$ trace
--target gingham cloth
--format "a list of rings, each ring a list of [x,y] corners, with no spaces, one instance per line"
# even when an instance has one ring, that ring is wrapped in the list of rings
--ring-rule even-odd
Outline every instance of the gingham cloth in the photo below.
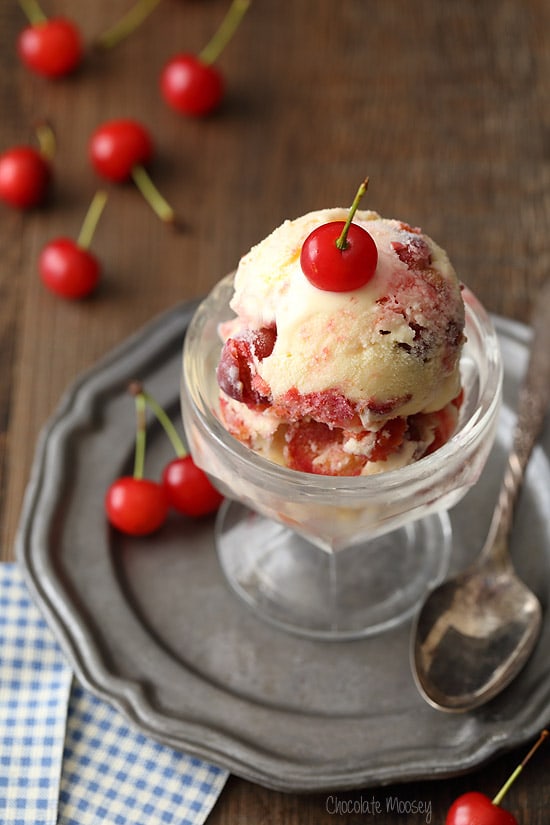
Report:
[[[200,825],[206,820],[228,777],[227,771],[155,742],[133,729],[119,712],[81,687],[74,678],[71,669],[30,597],[16,563],[0,563],[0,825]]]

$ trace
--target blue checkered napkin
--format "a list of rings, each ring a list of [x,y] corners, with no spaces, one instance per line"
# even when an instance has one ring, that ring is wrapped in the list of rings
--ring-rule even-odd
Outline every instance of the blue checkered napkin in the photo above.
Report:
[[[155,742],[131,728],[120,714],[76,684],[71,696],[60,792],[59,825],[165,825],[202,825],[216,801],[227,779],[228,772]]]
[[[0,563],[0,825],[203,825],[229,775],[226,771],[157,743],[130,727],[120,713],[82,688],[73,678],[72,671],[28,594],[17,565]]]
[[[5,825],[55,825],[57,819],[59,784],[68,703],[72,677],[71,671],[46,625],[31,600],[16,565],[0,563],[0,822]]]

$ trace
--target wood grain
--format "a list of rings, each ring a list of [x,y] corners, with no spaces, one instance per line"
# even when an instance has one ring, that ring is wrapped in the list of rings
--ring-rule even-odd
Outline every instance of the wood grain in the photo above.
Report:
[[[48,117],[58,136],[54,190],[47,207],[22,215],[0,204],[0,497],[3,559],[10,558],[37,436],[68,385],[84,369],[156,314],[180,301],[202,294],[237,263],[240,256],[285,218],[323,206],[348,204],[361,177],[370,175],[369,207],[422,227],[446,247],[460,275],[491,310],[526,322],[538,288],[550,269],[550,9],[547,0],[428,0],[383,2],[311,0],[254,1],[236,37],[219,61],[229,83],[223,110],[207,120],[185,120],[166,108],[158,93],[158,74],[165,60],[177,51],[199,51],[227,10],[227,0],[163,0],[143,28],[109,54],[98,54],[90,48],[95,37],[130,6],[123,0],[44,0],[45,11],[77,18],[89,48],[85,63],[76,76],[53,83],[32,76],[16,61],[15,40],[25,21],[17,3],[0,3],[0,148],[31,140],[35,120]],[[119,115],[140,119],[153,131],[157,152],[150,173],[180,216],[184,229],[171,232],[156,219],[133,186],[108,186],[109,201],[93,244],[105,267],[104,282],[95,297],[77,304],[60,301],[44,290],[35,271],[40,246],[55,235],[75,235],[98,182],[87,161],[88,136],[98,123]],[[494,793],[522,755],[512,752],[466,778],[341,794],[343,800],[380,799],[384,812],[339,815],[328,810],[326,795],[304,797],[274,793],[232,777],[209,821],[213,825],[278,823],[308,825],[338,822],[421,823],[427,816],[386,812],[386,799],[431,800],[433,822],[441,822],[453,796],[471,787]],[[550,752],[545,749],[509,794],[508,804],[523,825],[546,825],[550,819]]]

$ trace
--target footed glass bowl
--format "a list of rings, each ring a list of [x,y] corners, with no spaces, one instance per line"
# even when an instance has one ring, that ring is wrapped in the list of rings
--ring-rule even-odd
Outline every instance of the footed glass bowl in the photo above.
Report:
[[[460,362],[465,397],[456,433],[446,444],[432,454],[404,468],[364,477],[328,477],[284,468],[253,452],[227,432],[220,420],[216,368],[222,348],[217,325],[233,316],[229,306],[234,284],[232,274],[221,281],[199,307],[187,331],[184,348],[181,399],[185,431],[193,457],[227,498],[216,522],[216,542],[221,566],[232,589],[261,616],[284,629],[307,636],[328,639],[356,639],[387,628],[411,616],[428,590],[445,576],[453,543],[448,512],[478,479],[493,444],[501,396],[502,367],[497,336],[483,307],[468,289],[464,289],[467,339]]]

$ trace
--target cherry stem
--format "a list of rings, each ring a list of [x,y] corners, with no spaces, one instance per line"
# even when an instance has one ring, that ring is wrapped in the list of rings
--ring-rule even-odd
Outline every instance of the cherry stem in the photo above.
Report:
[[[55,134],[49,123],[42,121],[36,125],[35,130],[41,155],[48,161],[52,161],[56,152],[56,141]]]
[[[146,447],[146,406],[145,399],[142,394],[138,393],[135,395],[136,427],[135,452],[133,477],[139,480],[143,478],[144,470]]]
[[[142,390],[146,403],[156,417],[163,428],[166,434],[169,439],[176,454],[180,458],[187,456],[187,451],[180,437],[171,420],[165,411],[157,401],[146,391]]]
[[[133,7],[115,24],[100,35],[95,42],[95,47],[106,50],[112,48],[127,37],[136,30],[159,4],[160,0],[137,0]]]
[[[37,0],[19,0],[19,4],[31,24],[34,25],[45,22],[48,19],[41,8]]]
[[[239,25],[250,4],[250,0],[233,0],[233,1],[225,17],[217,30],[211,39],[198,55],[200,61],[207,65],[214,63],[231,39]]]
[[[77,245],[83,249],[88,249],[91,244],[97,225],[106,203],[108,197],[106,191],[100,190],[94,195],[83,222],[77,241]]]
[[[357,191],[356,195],[349,212],[348,217],[340,235],[335,243],[337,248],[341,251],[347,249],[347,237],[350,226],[363,196],[367,190],[369,180],[368,176],[360,185]]]
[[[531,758],[548,736],[548,730],[543,730],[540,735],[537,741],[526,756],[513,772],[509,778],[493,799],[491,804],[498,806],[513,783],[517,778]]]
[[[144,167],[138,164],[132,168],[132,177],[136,185],[153,210],[161,220],[167,223],[173,223],[175,220],[175,212],[157,189]]]

